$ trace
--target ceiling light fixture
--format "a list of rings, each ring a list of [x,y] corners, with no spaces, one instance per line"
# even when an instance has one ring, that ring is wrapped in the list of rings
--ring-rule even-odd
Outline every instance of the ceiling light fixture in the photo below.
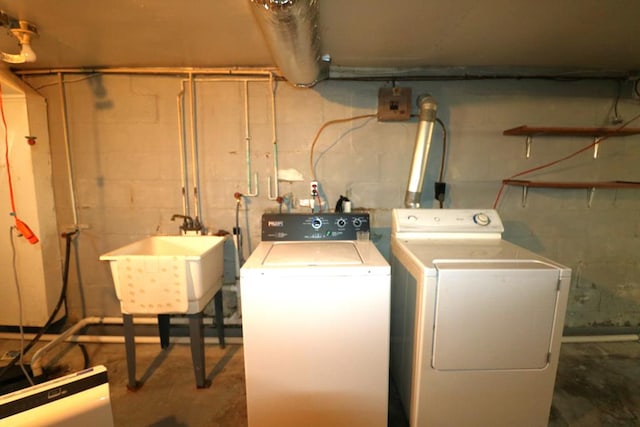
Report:
[[[9,16],[4,12],[0,10],[0,25],[6,27],[13,36],[17,39],[21,49],[20,54],[13,54],[2,52],[0,52],[0,59],[5,62],[16,64],[36,61],[36,55],[31,46],[31,40],[38,35],[37,28],[32,24],[27,21],[18,20]]]

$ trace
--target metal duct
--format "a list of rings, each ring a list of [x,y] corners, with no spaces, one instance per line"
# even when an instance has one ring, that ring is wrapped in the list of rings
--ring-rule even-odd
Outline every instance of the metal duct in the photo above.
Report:
[[[434,125],[436,120],[437,104],[434,98],[429,95],[421,95],[417,101],[420,110],[419,121],[410,173],[405,198],[405,207],[410,208],[419,208],[421,199],[424,180]]]
[[[318,0],[250,0],[252,4],[252,10],[264,35],[273,58],[285,78],[293,85],[299,87],[310,87],[326,76],[328,65],[321,59],[318,25]]]

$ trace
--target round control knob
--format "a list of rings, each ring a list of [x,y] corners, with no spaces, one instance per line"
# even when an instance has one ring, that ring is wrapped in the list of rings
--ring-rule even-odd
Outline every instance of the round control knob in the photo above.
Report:
[[[322,226],[322,221],[320,218],[316,217],[314,217],[313,219],[312,217],[311,224],[312,228],[316,230],[320,229]]]
[[[478,213],[473,216],[473,221],[477,224],[481,226],[485,226],[489,225],[491,221],[489,216],[486,214],[482,213]]]
[[[337,226],[341,228],[345,227],[347,223],[347,220],[344,218],[339,218],[336,222]]]
[[[362,220],[358,218],[354,218],[352,222],[354,227],[358,228],[362,226]]]

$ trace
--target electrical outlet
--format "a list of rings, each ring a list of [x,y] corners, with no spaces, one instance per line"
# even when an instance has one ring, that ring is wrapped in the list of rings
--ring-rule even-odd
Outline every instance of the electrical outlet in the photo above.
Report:
[[[411,115],[411,88],[405,88],[393,87],[391,88],[380,88],[378,95],[378,112],[377,116],[379,121],[405,121],[410,119]]]
[[[313,198],[317,197],[319,193],[318,181],[311,181],[310,184],[310,196]]]

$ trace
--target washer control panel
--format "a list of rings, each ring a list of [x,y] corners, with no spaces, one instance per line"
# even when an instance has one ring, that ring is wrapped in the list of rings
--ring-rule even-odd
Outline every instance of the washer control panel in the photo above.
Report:
[[[331,213],[301,214],[294,213],[290,214],[262,214],[262,241],[306,241],[329,240],[357,240],[368,239],[370,220],[369,213]]]
[[[497,212],[492,209],[481,210],[463,209],[394,209],[392,215],[392,233],[432,234],[443,233],[468,233],[472,234],[495,233],[501,234],[504,230],[502,222]]]

